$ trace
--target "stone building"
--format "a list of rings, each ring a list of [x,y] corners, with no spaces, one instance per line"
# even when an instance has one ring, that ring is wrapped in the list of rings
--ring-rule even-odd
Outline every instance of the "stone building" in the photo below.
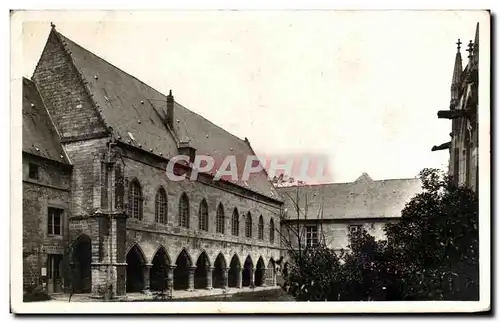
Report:
[[[384,228],[385,224],[396,219],[401,216],[401,212],[405,205],[414,196],[422,190],[420,178],[403,179],[373,180],[368,174],[364,173],[353,182],[312,185],[291,186],[278,188],[279,193],[284,197],[284,211],[282,221],[287,222],[294,228],[298,222],[301,235],[300,242],[304,245],[315,245],[320,239],[324,239],[325,244],[335,251],[348,248],[348,240],[349,232],[359,230],[363,228],[377,239],[383,239],[385,235]],[[293,247],[298,245],[298,235],[291,233],[288,239]],[[283,232],[288,226],[284,223],[282,227]]]
[[[184,290],[271,285],[276,283],[275,261],[283,255],[278,234],[282,201],[264,171],[252,174],[247,181],[214,180],[214,173],[201,173],[196,180],[170,181],[165,173],[167,163],[173,156],[203,154],[219,159],[235,154],[238,165],[242,165],[248,155],[255,155],[248,140],[238,138],[176,102],[172,94],[164,95],[63,36],[53,26],[31,80],[23,79],[23,269],[25,287],[44,280],[50,292],[70,291],[102,295],[105,289],[119,296],[126,293],[162,289],[166,286]],[[177,164],[174,171],[191,173],[191,164]]]
[[[460,50],[462,42],[458,40],[451,85],[451,98],[449,108],[438,112],[438,118],[451,119],[452,129],[450,134],[451,140],[440,145],[432,147],[432,151],[449,150],[449,162],[448,173],[456,185],[466,186],[477,192],[478,187],[478,142],[478,76],[479,54],[479,24],[477,24],[474,41],[471,40],[467,46],[468,56],[468,62],[465,68],[462,68],[462,59]]]

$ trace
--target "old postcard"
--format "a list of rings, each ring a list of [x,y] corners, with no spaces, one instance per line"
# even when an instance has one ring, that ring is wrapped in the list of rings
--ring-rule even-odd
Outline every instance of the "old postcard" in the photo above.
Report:
[[[11,308],[14,313],[325,313],[358,312],[461,312],[490,310],[490,19],[489,11],[377,11],[293,10],[271,11],[12,11],[11,16],[11,176]]]

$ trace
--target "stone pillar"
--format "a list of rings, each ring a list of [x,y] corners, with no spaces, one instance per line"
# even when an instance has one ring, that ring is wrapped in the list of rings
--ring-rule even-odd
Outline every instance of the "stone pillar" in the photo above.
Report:
[[[188,268],[188,291],[194,291],[194,276],[196,268],[196,266],[193,266]]]
[[[262,279],[262,285],[261,285],[262,287],[266,286],[266,279],[267,275],[266,274],[266,270],[265,268],[261,268],[260,271],[261,271]]]
[[[206,289],[211,290],[213,289],[212,284],[212,274],[214,269],[215,268],[210,266],[208,267],[207,268],[207,284]]]
[[[250,270],[250,287],[255,286],[255,270],[256,269],[252,268]]]
[[[236,283],[236,288],[242,288],[242,274],[243,270],[242,268],[238,268],[236,272],[237,276]]]
[[[174,276],[174,271],[176,267],[176,265],[168,265],[167,268],[167,289],[172,290],[173,290]]]
[[[150,272],[152,265],[153,264],[143,264],[143,274],[144,282],[143,293],[149,293],[150,291]]]
[[[222,269],[223,279],[223,289],[228,289],[228,273],[229,269],[228,268],[224,268]]]

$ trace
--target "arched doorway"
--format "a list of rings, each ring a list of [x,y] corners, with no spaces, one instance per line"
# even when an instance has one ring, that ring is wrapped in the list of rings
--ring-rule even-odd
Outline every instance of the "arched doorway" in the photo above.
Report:
[[[192,260],[184,248],[177,258],[176,263],[176,267],[174,271],[174,290],[187,290],[189,287],[189,270],[192,265]]]
[[[203,289],[207,287],[207,283],[208,269],[210,266],[210,262],[208,257],[204,251],[203,251],[198,258],[194,275],[194,288],[197,289]]]
[[[144,271],[145,258],[142,252],[136,244],[129,251],[126,256],[127,268],[127,272],[126,289],[127,293],[132,292],[141,292],[144,287],[144,276],[143,269]]]
[[[247,256],[246,261],[245,259],[244,267],[242,275],[242,286],[244,287],[246,287],[250,286],[251,281],[253,281],[252,277],[253,273],[253,262],[250,256]]]
[[[224,288],[224,271],[226,267],[226,263],[224,258],[222,254],[220,253],[217,257],[214,264],[214,267],[212,275],[212,283],[214,288]]]
[[[260,286],[264,285],[265,275],[265,265],[263,260],[262,257],[259,257],[259,259],[257,263],[255,275],[255,286]]]
[[[167,253],[163,247],[160,247],[155,254],[152,261],[152,266],[150,272],[150,289],[154,291],[159,291],[167,289],[167,279],[168,267],[170,264],[170,260]]]
[[[72,262],[73,282],[73,293],[90,293],[92,281],[91,276],[91,264],[92,260],[91,247],[91,242],[90,238],[86,235],[80,235],[75,242],[73,248],[72,258]]]
[[[276,276],[276,266],[274,260],[271,258],[268,263],[267,270],[266,281],[266,285],[273,286],[275,286]]]
[[[232,258],[230,263],[230,267],[228,273],[228,287],[238,287],[238,278],[240,274],[241,267],[239,259],[237,255],[235,253]]]

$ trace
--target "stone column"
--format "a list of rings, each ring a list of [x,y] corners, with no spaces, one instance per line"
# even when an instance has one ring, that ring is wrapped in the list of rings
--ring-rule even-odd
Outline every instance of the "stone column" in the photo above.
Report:
[[[252,268],[250,270],[250,287],[255,286],[255,270],[256,269]]]
[[[193,266],[188,268],[188,291],[194,291],[194,276],[196,268],[196,266]]]
[[[228,289],[228,273],[229,269],[228,268],[224,268],[222,269],[223,279],[223,289]]]
[[[150,291],[150,272],[152,265],[153,264],[143,264],[143,276],[144,280],[143,293],[149,293]]]
[[[267,286],[266,285],[266,279],[267,275],[266,274],[266,270],[265,268],[261,268],[260,271],[261,271],[262,279],[262,283],[261,287]]]
[[[176,265],[168,265],[167,268],[167,286],[166,286],[168,290],[173,290],[174,276],[174,271],[176,267]]]
[[[237,276],[236,281],[236,288],[242,288],[242,274],[243,270],[242,268],[238,268],[236,272]]]
[[[210,266],[208,267],[207,268],[207,284],[206,289],[211,290],[213,289],[212,284],[212,274],[214,269],[215,268]]]

